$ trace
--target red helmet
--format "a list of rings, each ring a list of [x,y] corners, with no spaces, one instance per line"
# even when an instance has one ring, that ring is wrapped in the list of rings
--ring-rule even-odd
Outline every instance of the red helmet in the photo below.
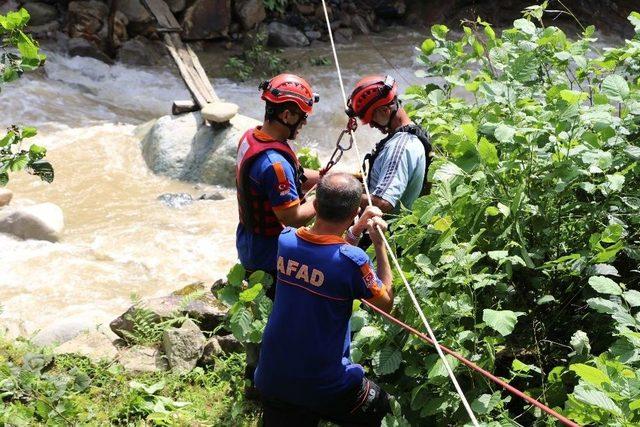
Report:
[[[347,103],[347,114],[351,117],[358,116],[364,125],[370,122],[375,109],[382,106],[390,104],[397,97],[397,84],[392,76],[371,75],[363,78],[357,83],[355,88],[352,92]]]
[[[264,81],[259,85],[259,89],[263,90],[261,99],[275,103],[295,102],[303,112],[310,114],[313,108],[313,104],[319,102],[319,95],[312,92],[311,86],[301,77],[291,74],[279,74],[268,81]]]

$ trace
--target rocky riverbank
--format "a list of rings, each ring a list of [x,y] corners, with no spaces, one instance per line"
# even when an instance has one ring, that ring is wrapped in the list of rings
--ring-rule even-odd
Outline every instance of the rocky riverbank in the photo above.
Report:
[[[118,61],[133,65],[157,65],[166,61],[166,53],[159,39],[158,30],[155,20],[140,0],[31,1],[8,0],[0,8],[0,12],[25,7],[31,14],[30,30],[40,40],[56,38],[71,55],[94,57],[108,63]],[[229,49],[240,48],[245,38],[259,32],[265,33],[268,45],[276,47],[302,47],[329,40],[320,0],[266,2],[262,0],[165,0],[180,24],[182,38],[194,44],[196,49],[206,48],[206,43],[214,42],[214,49]],[[435,23],[445,23],[455,28],[464,20],[479,16],[499,27],[510,24],[533,0],[484,1],[458,0],[443,2],[433,0],[417,1],[393,0],[330,0],[327,5],[335,42],[348,44],[355,36],[379,31],[393,24],[399,24],[418,29],[424,29]],[[632,29],[626,18],[636,4],[635,0],[565,0],[564,4],[573,12],[578,20],[593,23],[606,34],[624,37],[632,35]],[[564,12],[562,6],[551,4],[558,10],[553,23],[562,27],[579,28],[575,18]]]

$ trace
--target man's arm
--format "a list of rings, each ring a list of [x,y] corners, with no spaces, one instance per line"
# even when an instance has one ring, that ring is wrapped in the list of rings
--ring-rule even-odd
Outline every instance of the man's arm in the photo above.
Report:
[[[382,234],[379,232],[386,230],[386,224],[379,216],[372,219],[368,220],[367,227],[375,249],[376,259],[377,264],[376,273],[383,285],[384,292],[368,300],[373,305],[388,313],[393,309],[393,298],[394,298],[392,285],[393,277],[391,267],[388,258],[385,245],[382,239]]]
[[[282,208],[274,208],[274,212],[279,221],[286,226],[298,227],[307,225],[315,216],[315,210],[313,206],[313,199],[308,198],[305,204],[297,203],[291,206]]]
[[[389,213],[393,211],[395,207],[394,205],[380,197],[373,195],[371,197],[373,205],[380,209],[384,213]],[[361,203],[360,205],[362,209],[366,209],[367,206],[369,206],[368,201],[366,194],[362,194]]]
[[[319,183],[320,177],[319,171],[311,169],[304,169],[304,176],[306,177],[306,181],[302,184],[302,187],[303,191],[307,192],[308,191],[313,187]]]

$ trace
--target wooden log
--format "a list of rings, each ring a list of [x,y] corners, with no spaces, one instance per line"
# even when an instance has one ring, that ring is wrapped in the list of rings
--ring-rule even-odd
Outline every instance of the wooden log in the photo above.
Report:
[[[198,111],[200,107],[192,100],[174,100],[172,107],[172,114],[177,115],[195,111]]]

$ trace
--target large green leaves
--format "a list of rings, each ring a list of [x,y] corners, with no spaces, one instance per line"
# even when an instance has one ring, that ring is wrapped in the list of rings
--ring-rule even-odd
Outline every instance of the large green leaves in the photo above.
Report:
[[[622,295],[622,290],[618,284],[612,280],[606,277],[600,276],[592,276],[589,280],[589,284],[592,288],[598,292],[603,294],[614,295]]]
[[[630,92],[628,83],[622,76],[614,74],[615,75],[610,75],[605,78],[602,84],[602,92],[606,95],[612,100],[620,102],[624,101],[628,97]]]
[[[483,321],[489,326],[504,336],[511,334],[517,322],[519,316],[525,315],[525,313],[506,310],[499,311],[488,309],[483,309]]]
[[[390,347],[384,347],[378,352],[373,361],[376,374],[381,375],[385,375],[390,374],[396,371],[399,367],[402,360],[402,356],[400,350]]]

